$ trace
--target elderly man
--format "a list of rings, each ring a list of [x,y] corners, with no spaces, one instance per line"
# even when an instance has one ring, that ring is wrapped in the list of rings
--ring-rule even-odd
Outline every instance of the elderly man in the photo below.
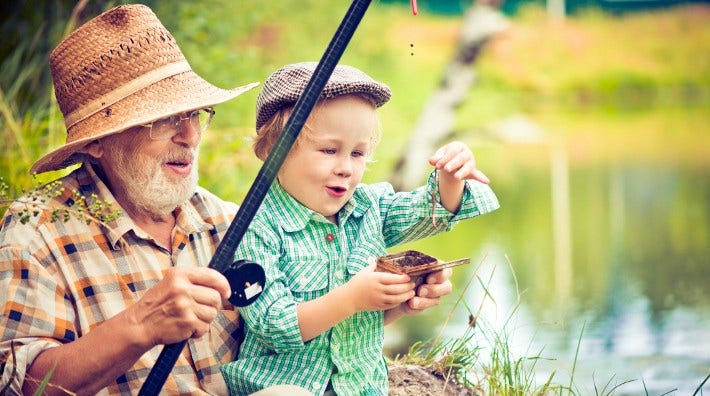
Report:
[[[218,367],[236,358],[240,340],[238,313],[227,301],[231,288],[223,275],[207,266],[237,210],[237,205],[223,201],[197,185],[197,161],[199,142],[215,113],[212,107],[248,91],[256,83],[230,90],[218,89],[193,72],[172,36],[149,8],[139,5],[118,6],[89,21],[65,38],[54,50],[49,58],[57,100],[67,127],[66,143],[35,162],[31,170],[38,173],[80,165],[61,180],[59,194],[41,206],[39,215],[21,219],[26,204],[20,199],[9,208],[0,225],[0,357],[2,361],[0,387],[15,393],[33,394],[44,377],[51,376],[45,394],[135,394],[142,387],[163,346],[189,339],[164,386],[166,394],[228,394]],[[56,219],[52,212],[75,204],[74,190],[86,198],[86,204],[108,203],[121,214],[106,221],[86,221],[75,216]],[[415,297],[405,303],[412,314],[437,304],[440,296],[450,293],[449,271],[432,276],[419,291],[429,297]],[[274,393],[300,394],[301,388],[279,387]]]

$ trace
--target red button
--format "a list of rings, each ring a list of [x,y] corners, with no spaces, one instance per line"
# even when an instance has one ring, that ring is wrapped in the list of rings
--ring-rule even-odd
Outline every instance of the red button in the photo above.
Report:
[[[334,235],[332,233],[328,233],[325,238],[327,240],[325,241],[332,242],[334,239]]]

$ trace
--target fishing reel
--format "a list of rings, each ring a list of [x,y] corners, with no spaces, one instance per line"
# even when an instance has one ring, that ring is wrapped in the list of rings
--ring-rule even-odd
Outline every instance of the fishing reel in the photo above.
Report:
[[[232,293],[228,300],[235,306],[240,307],[247,306],[254,302],[263,291],[265,284],[265,272],[260,264],[255,262],[243,259],[235,260],[223,273],[230,285]]]

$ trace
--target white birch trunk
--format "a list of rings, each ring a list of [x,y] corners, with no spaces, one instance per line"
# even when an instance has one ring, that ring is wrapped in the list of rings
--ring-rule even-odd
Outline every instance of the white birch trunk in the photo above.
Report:
[[[435,151],[442,140],[453,133],[455,110],[466,97],[475,79],[475,71],[472,65],[485,44],[493,35],[507,29],[508,23],[504,16],[496,9],[490,6],[475,2],[464,15],[461,35],[454,57],[447,67],[437,90],[435,90],[427,101],[417,122],[409,136],[409,141],[389,180],[397,190],[408,190],[420,184],[426,176],[427,165],[426,160]]]

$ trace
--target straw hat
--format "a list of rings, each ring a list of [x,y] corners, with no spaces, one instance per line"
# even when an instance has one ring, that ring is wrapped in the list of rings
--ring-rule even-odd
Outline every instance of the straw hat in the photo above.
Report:
[[[74,31],[59,44],[50,55],[50,65],[57,101],[64,117],[67,133],[66,144],[40,158],[29,171],[38,173],[61,169],[78,161],[76,153],[93,140],[174,114],[215,105],[236,97],[259,84],[255,83],[229,90],[221,89],[212,85],[193,72],[173,37],[161,23],[151,9],[143,5],[134,4],[115,7],[94,18]]]
[[[303,92],[317,66],[316,62],[303,62],[287,65],[271,74],[267,79],[257,99],[257,111],[256,130],[260,128],[283,107],[294,105]],[[361,93],[371,96],[378,108],[391,98],[392,92],[388,86],[373,79],[365,73],[354,67],[346,65],[336,65],[329,79],[320,95],[319,99],[326,99],[348,94]]]

